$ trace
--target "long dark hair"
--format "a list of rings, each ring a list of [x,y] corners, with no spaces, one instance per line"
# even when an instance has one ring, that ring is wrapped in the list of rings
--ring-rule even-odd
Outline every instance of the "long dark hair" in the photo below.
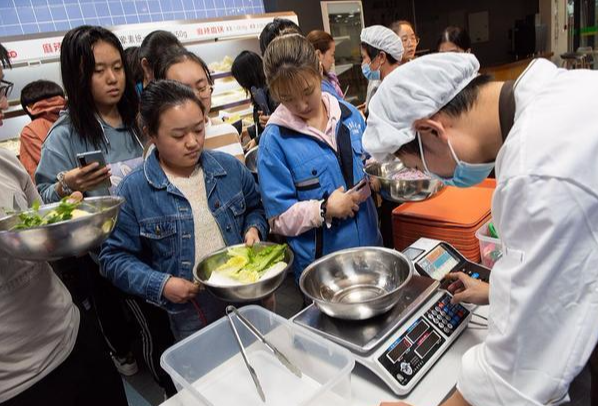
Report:
[[[3,68],[11,68],[10,56],[9,55],[8,51],[1,43],[0,46],[0,64],[1,64]]]
[[[145,58],[154,74],[155,75],[156,64],[162,55],[170,49],[177,48],[185,48],[175,35],[170,32],[162,30],[157,30],[148,34],[143,40],[139,48],[138,55],[139,64],[141,64],[141,60]]]
[[[132,46],[134,47],[129,47],[124,50],[125,58],[125,63],[127,64],[132,75],[132,78],[135,83],[143,82],[143,78],[144,76],[140,61],[139,54],[140,47],[136,46]]]
[[[263,69],[263,61],[259,54],[251,51],[242,51],[234,60],[231,68],[231,72],[236,81],[247,91],[251,91],[251,87],[262,88],[266,88],[266,80]]]
[[[206,110],[191,88],[179,82],[172,80],[156,80],[151,82],[144,90],[141,95],[140,112],[140,118],[141,126],[146,129],[149,135],[154,136],[158,134],[160,124],[161,116],[165,111],[173,107],[181,105],[188,101],[190,101],[198,105],[204,114]]]
[[[62,42],[60,59],[62,80],[66,94],[68,98],[67,105],[72,126],[81,138],[98,148],[105,146],[102,127],[97,118],[97,109],[92,94],[91,81],[95,68],[95,58],[93,52],[93,48],[96,43],[103,41],[111,45],[118,50],[125,70],[125,87],[124,92],[117,105],[124,126],[128,128],[133,135],[141,136],[136,120],[139,102],[138,97],[129,67],[125,62],[125,56],[121,43],[113,33],[99,26],[81,26],[67,32]]]
[[[442,43],[450,42],[454,44],[458,47],[465,51],[471,48],[471,40],[469,35],[467,31],[463,28],[455,26],[448,26],[442,33],[437,43],[437,51]]]
[[[192,61],[200,65],[205,72],[209,85],[214,85],[214,81],[207,65],[200,57],[184,48],[172,48],[164,52],[156,62],[155,66],[154,75],[156,80],[162,79],[166,79],[166,75],[169,68],[176,64],[178,64],[188,60]]]
[[[261,52],[263,56],[268,46],[273,40],[284,32],[287,33],[295,33],[302,34],[302,32],[298,25],[291,20],[279,18],[275,18],[272,22],[268,23],[263,29],[259,36],[260,48]]]

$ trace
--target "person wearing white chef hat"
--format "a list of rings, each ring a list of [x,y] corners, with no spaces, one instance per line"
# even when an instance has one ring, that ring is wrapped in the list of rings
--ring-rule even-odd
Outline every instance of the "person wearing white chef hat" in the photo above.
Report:
[[[382,80],[398,67],[401,63],[404,51],[403,45],[399,36],[389,28],[379,25],[375,25],[362,29],[360,36],[360,49],[362,60],[362,72],[365,78],[368,79],[368,87],[364,107],[367,115],[368,104],[375,93]]]
[[[566,71],[543,59],[534,60],[516,82],[496,82],[478,74],[479,63],[472,54],[443,53],[422,57],[398,68],[383,82],[373,100],[363,143],[366,150],[378,157],[391,154],[399,157],[407,166],[421,169],[451,185],[467,187],[480,183],[494,167],[498,178],[491,211],[503,245],[503,256],[493,267],[489,285],[460,273],[451,274],[453,301],[489,305],[489,326],[487,339],[464,354],[455,393],[442,405],[556,405],[567,401],[569,384],[585,365],[598,339],[598,172],[595,164],[598,151],[598,101],[594,94],[598,84],[598,73],[586,70]]]
[[[361,43],[362,71],[367,80],[382,80],[399,65],[403,55],[404,49],[400,37],[388,28],[380,25],[375,25],[363,29],[360,36]],[[375,67],[372,65],[377,61]]]
[[[362,73],[369,80],[367,89],[366,100],[363,106],[364,114],[366,118],[369,113],[368,106],[371,99],[376,92],[382,80],[400,66],[404,50],[402,42],[399,36],[389,28],[379,25],[375,25],[363,29],[360,36],[361,43],[360,48],[362,60]],[[392,211],[396,208],[397,204],[389,201],[381,200],[381,204],[379,204],[377,209],[380,220],[380,231],[382,235],[384,247],[393,248],[394,244],[392,225]],[[379,185],[372,181],[371,185],[373,190],[378,191]]]

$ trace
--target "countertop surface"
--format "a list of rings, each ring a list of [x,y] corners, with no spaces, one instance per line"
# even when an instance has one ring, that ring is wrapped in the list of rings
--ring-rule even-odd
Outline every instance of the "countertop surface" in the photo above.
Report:
[[[350,406],[376,406],[381,402],[386,401],[401,400],[416,406],[433,406],[438,405],[453,392],[461,365],[461,357],[468,349],[482,342],[487,334],[487,328],[470,323],[468,327],[409,394],[404,397],[398,397],[372,372],[357,362],[351,374],[352,400]],[[182,392],[165,402],[160,406],[190,406],[199,404],[189,394]],[[475,313],[487,317],[488,306],[476,308]],[[474,316],[474,321],[480,322],[480,318]]]

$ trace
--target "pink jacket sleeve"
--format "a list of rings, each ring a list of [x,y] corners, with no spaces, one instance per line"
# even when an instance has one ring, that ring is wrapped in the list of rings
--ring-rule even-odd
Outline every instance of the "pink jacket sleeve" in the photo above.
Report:
[[[280,215],[269,220],[271,229],[274,233],[285,236],[297,236],[313,228],[322,226],[322,219],[320,213],[320,201],[316,200],[305,201],[297,202],[286,211]]]
[[[280,215],[269,220],[270,227],[273,233],[285,236],[297,236],[311,229],[322,226],[323,221],[320,214],[320,201],[316,200],[305,201],[297,202],[286,211]],[[360,196],[360,203],[368,199],[372,193],[368,184],[358,192]]]

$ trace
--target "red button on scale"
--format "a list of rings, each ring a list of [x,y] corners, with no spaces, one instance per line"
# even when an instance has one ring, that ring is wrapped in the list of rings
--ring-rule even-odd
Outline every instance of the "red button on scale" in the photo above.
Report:
[[[438,305],[438,307],[442,308],[446,305],[442,302],[439,302]]]

